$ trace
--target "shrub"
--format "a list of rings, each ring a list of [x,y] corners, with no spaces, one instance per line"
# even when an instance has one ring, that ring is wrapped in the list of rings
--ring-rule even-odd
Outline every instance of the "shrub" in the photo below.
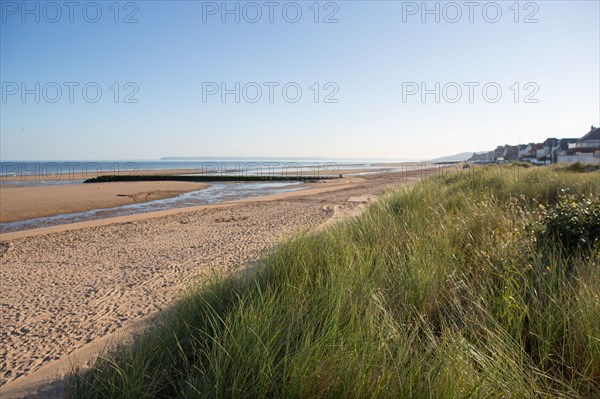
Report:
[[[572,164],[566,165],[568,166],[558,167],[561,169],[565,171],[571,172],[584,173],[588,172],[599,171],[600,169],[600,165],[596,164],[585,164],[579,161]]]
[[[544,217],[543,228],[540,232],[540,242],[545,244],[549,242],[559,246],[568,253],[572,253],[580,247],[588,249],[600,243],[600,199],[596,197],[577,196],[573,194],[568,194],[563,189],[557,204],[554,208],[544,211]]]

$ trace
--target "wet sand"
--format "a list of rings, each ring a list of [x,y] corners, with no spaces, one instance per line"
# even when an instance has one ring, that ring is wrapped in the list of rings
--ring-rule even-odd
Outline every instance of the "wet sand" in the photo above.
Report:
[[[96,209],[107,208],[165,198],[173,197],[186,192],[200,190],[209,186],[204,183],[182,182],[165,181],[167,182],[129,182],[31,186],[24,187],[6,186],[0,186],[0,223],[4,223],[48,216],[80,212]]]

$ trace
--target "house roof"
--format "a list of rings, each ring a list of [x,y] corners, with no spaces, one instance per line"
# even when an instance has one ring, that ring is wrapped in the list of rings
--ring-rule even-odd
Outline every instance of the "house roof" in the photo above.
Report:
[[[568,149],[568,144],[571,143],[575,142],[579,139],[571,138],[562,138],[564,139],[560,139],[559,144],[560,149]]]
[[[577,141],[579,142],[595,140],[600,140],[600,127],[593,129]]]

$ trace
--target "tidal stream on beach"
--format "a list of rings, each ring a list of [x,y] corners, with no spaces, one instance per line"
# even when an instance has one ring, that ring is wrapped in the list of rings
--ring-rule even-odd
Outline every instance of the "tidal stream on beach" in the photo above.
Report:
[[[283,182],[269,183],[213,183],[205,189],[184,193],[174,197],[108,208],[98,209],[83,212],[71,213],[4,223],[0,223],[0,232],[4,233],[37,228],[54,226],[78,222],[164,210],[232,201],[240,199],[300,190],[304,187],[300,184]]]

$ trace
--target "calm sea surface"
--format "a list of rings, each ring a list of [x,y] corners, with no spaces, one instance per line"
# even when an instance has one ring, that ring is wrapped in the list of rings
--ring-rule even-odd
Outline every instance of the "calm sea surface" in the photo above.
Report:
[[[123,161],[0,161],[0,176],[15,176],[44,177],[50,180],[60,175],[87,174],[94,176],[99,173],[134,174],[138,171],[147,170],[186,169],[201,173],[222,173],[237,174],[252,173],[269,174],[286,172],[290,174],[297,173],[333,173],[338,169],[353,169],[376,168],[381,161],[347,160],[340,161],[332,160],[240,159],[225,159],[208,158],[204,159],[191,160]]]

